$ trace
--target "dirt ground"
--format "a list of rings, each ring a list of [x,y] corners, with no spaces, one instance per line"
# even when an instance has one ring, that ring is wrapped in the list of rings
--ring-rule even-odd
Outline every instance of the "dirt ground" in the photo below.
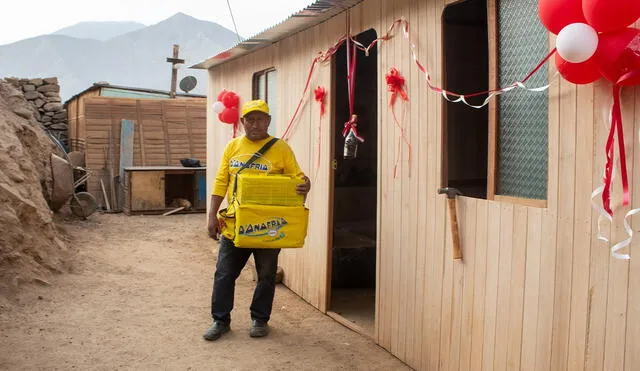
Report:
[[[49,276],[45,282],[24,287],[10,305],[0,305],[0,370],[51,369],[108,370],[120,369],[211,370],[399,370],[409,368],[368,339],[342,326],[312,307],[282,285],[278,286],[271,323],[272,331],[267,338],[253,339],[248,336],[250,322],[248,309],[254,285],[251,272],[246,270],[238,280],[231,332],[216,342],[205,342],[201,336],[210,323],[210,295],[217,245],[205,235],[203,214],[160,216],[127,216],[120,214],[94,214],[86,221],[67,222],[62,224],[68,235],[67,244],[76,250],[71,273]]]

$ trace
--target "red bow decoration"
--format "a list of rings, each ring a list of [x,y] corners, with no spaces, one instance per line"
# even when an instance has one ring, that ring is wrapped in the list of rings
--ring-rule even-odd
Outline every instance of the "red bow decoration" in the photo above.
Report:
[[[325,113],[325,104],[327,93],[324,87],[320,86],[316,86],[318,87],[314,90],[315,97],[315,101],[316,101],[321,104],[320,105],[320,116],[323,117]]]
[[[357,115],[353,114],[355,115],[352,115],[350,120],[344,124],[343,132],[342,133],[343,137],[346,137],[351,130],[354,134],[357,140],[361,142],[364,142],[364,138],[359,135],[357,131]]]
[[[325,88],[321,86],[317,86],[314,91],[315,99],[320,105],[320,115],[318,135],[318,152],[316,166],[316,172],[314,176],[314,181],[317,177],[318,171],[320,167],[321,154],[322,144],[322,119],[325,114],[325,105],[327,93]]]
[[[395,105],[396,100],[399,95],[403,101],[408,101],[408,96],[404,88],[405,84],[405,79],[396,68],[391,68],[388,74],[385,75],[387,85],[389,90],[392,94],[391,95],[389,104],[392,106]]]
[[[408,102],[409,98],[404,88],[405,86],[405,79],[395,67],[390,69],[390,71],[385,76],[388,87],[388,91],[392,93],[389,102],[394,121],[400,131],[400,135],[398,139],[398,152],[394,169],[394,179],[397,175],[397,167],[400,160],[401,151],[400,142],[401,140],[405,142],[409,150],[409,176],[411,176],[411,167],[412,147],[406,135],[405,129],[396,115],[394,110],[396,101],[399,95],[403,102]],[[405,111],[403,110],[402,120],[403,120]],[[406,108],[404,105],[402,109]]]

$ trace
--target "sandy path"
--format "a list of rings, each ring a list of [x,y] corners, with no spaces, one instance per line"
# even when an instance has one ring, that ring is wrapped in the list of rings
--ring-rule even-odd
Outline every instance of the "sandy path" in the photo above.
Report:
[[[144,216],[119,215],[93,215],[89,221],[68,223],[64,225],[77,252],[72,273],[51,277],[52,286],[30,286],[23,289],[16,305],[0,312],[0,369],[100,369],[233,370],[285,370],[338,369],[397,370],[408,369],[402,363],[369,340],[345,328],[319,312],[280,284],[277,290],[270,336],[261,340],[248,338],[249,318],[248,309],[254,284],[250,272],[245,272],[238,281],[232,331],[217,342],[205,342],[200,336],[210,322],[209,308],[211,280],[215,257],[212,251],[216,245],[204,235],[204,215]]]

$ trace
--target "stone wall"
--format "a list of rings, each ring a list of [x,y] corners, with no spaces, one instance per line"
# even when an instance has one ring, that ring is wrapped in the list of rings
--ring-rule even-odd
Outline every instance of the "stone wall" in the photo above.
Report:
[[[67,111],[63,107],[59,93],[60,89],[57,77],[51,77],[49,78],[34,78],[30,79],[18,78],[5,78],[6,81],[22,92],[32,108],[30,112],[15,113],[29,120],[33,117],[39,122],[68,149],[68,124]]]

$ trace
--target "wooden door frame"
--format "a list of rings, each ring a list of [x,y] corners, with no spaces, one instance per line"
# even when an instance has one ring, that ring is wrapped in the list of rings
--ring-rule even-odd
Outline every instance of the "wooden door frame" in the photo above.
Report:
[[[327,178],[329,189],[327,200],[328,211],[327,236],[327,264],[325,288],[325,304],[321,311],[344,326],[378,343],[378,324],[380,300],[380,254],[382,181],[382,165],[381,146],[382,130],[380,110],[382,94],[386,90],[381,88],[382,81],[380,77],[380,53],[376,52],[376,99],[378,103],[376,107],[377,114],[376,127],[377,136],[376,151],[376,167],[377,171],[376,178],[376,268],[374,316],[374,332],[370,334],[357,325],[331,310],[333,265],[333,238],[335,191],[335,172],[334,165],[336,146],[336,121],[335,117],[336,107],[334,93],[332,96],[328,111],[330,119],[329,124],[329,136],[330,170]],[[330,67],[330,92],[336,92],[336,60],[332,59]],[[376,37],[380,34],[376,28],[372,28],[376,33]]]
[[[333,251],[333,232],[334,210],[335,186],[335,172],[334,165],[336,148],[335,143],[336,138],[335,133],[335,127],[336,123],[335,116],[335,94],[331,94],[331,101],[329,105],[329,125],[326,126],[329,128],[329,141],[330,167],[327,179],[328,185],[328,191],[327,204],[328,210],[327,215],[328,219],[327,228],[327,262],[325,289],[325,305],[322,311],[326,314],[330,313],[332,295]],[[336,76],[335,59],[332,60],[330,67],[330,91],[335,93],[336,85]]]

